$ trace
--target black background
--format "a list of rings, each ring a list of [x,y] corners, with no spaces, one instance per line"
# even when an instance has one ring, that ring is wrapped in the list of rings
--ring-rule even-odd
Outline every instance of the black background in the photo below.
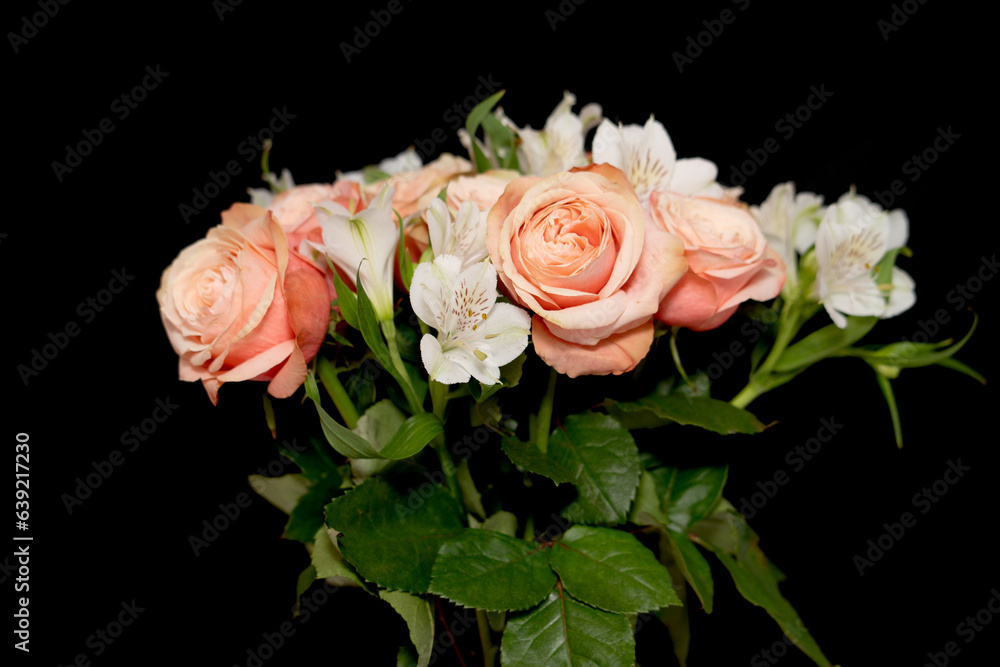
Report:
[[[913,258],[900,261],[917,282],[917,306],[876,329],[873,341],[909,339],[942,308],[950,318],[937,337],[962,335],[973,319],[951,292],[974,276],[996,250],[992,131],[973,113],[987,101],[978,69],[990,70],[988,18],[946,2],[906,3],[913,16],[887,34],[878,22],[908,16],[887,2],[804,8],[799,3],[709,3],[650,6],[590,0],[578,5],[553,1],[523,7],[491,2],[478,11],[410,1],[348,62],[340,48],[385,5],[244,2],[220,16],[219,3],[162,6],[68,3],[15,50],[6,39],[8,213],[0,227],[5,293],[3,322],[7,391],[3,413],[9,436],[26,431],[31,437],[31,653],[14,664],[68,665],[82,652],[98,664],[247,665],[248,653],[290,618],[296,574],[309,562],[300,544],[280,540],[285,516],[257,498],[197,557],[188,539],[249,488],[245,477],[277,457],[259,407],[263,385],[227,386],[214,409],[199,385],[177,382],[175,357],[161,328],[154,295],[160,274],[178,252],[219,222],[218,213],[259,183],[257,161],[247,162],[238,147],[283,108],[295,116],[276,138],[271,168],[289,167],[299,183],[322,181],[394,154],[442,127],[450,138],[438,149],[461,153],[447,110],[475,94],[481,76],[507,88],[504,109],[516,122],[540,127],[566,88],[583,104],[598,101],[611,120],[641,124],[651,112],[666,125],[680,157],[703,156],[719,164],[721,181],[773,136],[781,147],[746,181],[745,201],[758,204],[776,183],[789,180],[832,201],[852,185],[869,197],[900,179],[906,188],[893,204],[909,212]],[[952,640],[962,648],[953,665],[983,665],[1000,645],[1000,618],[966,644],[955,626],[984,607],[1000,580],[995,564],[995,390],[942,368],[906,370],[895,384],[907,445],[897,451],[885,405],[869,368],[851,361],[830,361],[751,405],[761,420],[781,422],[757,438],[720,439],[676,429],[653,445],[665,459],[686,464],[732,463],[727,497],[737,503],[782,469],[791,479],[751,520],[767,553],[789,576],[783,589],[832,662],[847,665],[921,665]],[[386,605],[356,590],[337,592],[266,664],[391,664],[406,628]],[[719,570],[715,613],[693,610],[691,666],[757,664],[782,634],[765,613],[742,600]],[[959,459],[972,469],[861,577],[851,559],[913,505],[911,499]],[[180,407],[70,515],[62,499],[140,423],[166,398]],[[980,328],[959,357],[995,379],[996,281],[989,281],[965,304],[981,314]],[[716,333],[682,337],[691,366],[706,365],[741,334],[736,320]],[[27,386],[17,369],[71,320],[82,330]],[[178,210],[233,159],[243,171],[188,224]],[[845,425],[832,442],[795,473],[784,456],[816,433],[823,417]],[[98,657],[87,639],[134,599],[145,611]],[[107,116],[116,128],[59,181],[52,166]],[[135,278],[89,323],[76,310],[123,268]],[[111,104],[157,66],[169,74],[125,119]],[[807,101],[812,85],[833,93],[791,137],[778,133],[775,123]],[[674,664],[663,630],[651,624],[637,636],[642,664]],[[903,164],[932,145],[940,127],[960,136],[915,182]],[[21,31],[40,6],[21,2],[6,7],[4,32]],[[700,35],[706,47],[679,71],[673,56]],[[707,26],[726,8],[736,17],[708,42]],[[716,396],[728,397],[738,388],[735,371],[721,380]],[[565,383],[556,410],[576,407]],[[467,654],[477,643],[471,631],[458,641]],[[775,664],[811,664],[792,652]]]

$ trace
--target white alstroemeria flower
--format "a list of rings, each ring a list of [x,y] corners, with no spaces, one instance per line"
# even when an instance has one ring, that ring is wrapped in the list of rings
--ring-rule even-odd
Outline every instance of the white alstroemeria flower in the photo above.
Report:
[[[416,266],[410,288],[410,299],[413,310],[422,321],[437,330],[437,336],[425,334],[420,343],[422,360],[431,380],[446,384],[465,383],[473,376],[485,385],[500,382],[500,368],[514,360],[527,346],[531,320],[526,310],[507,303],[497,303],[497,271],[488,259],[463,270],[460,257],[446,254]]]
[[[459,257],[463,271],[477,264],[489,255],[486,243],[486,217],[480,210],[474,201],[467,201],[461,204],[454,217],[445,202],[436,197],[425,211],[424,219],[427,225],[430,245],[435,256],[452,255]]]
[[[360,278],[380,322],[393,318],[393,272],[399,233],[393,218],[392,207],[393,188],[385,186],[375,201],[361,212],[355,213],[332,201],[319,202],[314,208],[322,230],[322,245],[303,240],[303,246],[314,248],[327,255],[332,263],[353,279],[360,271]]]
[[[596,104],[587,105],[577,114],[573,113],[572,108],[576,102],[575,96],[566,91],[563,99],[548,118],[543,130],[534,130],[529,126],[522,129],[515,128],[521,142],[518,148],[518,158],[521,171],[526,175],[547,176],[576,167],[586,166],[589,162],[584,147],[585,135],[602,119],[602,108]]]
[[[423,165],[421,158],[412,145],[404,151],[393,157],[384,159],[378,163],[377,170],[391,176],[400,173],[419,170]],[[367,183],[363,169],[345,173],[337,172],[337,180],[347,180],[363,184]]]
[[[866,198],[855,194],[852,190],[827,209],[819,225],[815,243],[817,267],[817,276],[812,295],[824,306],[834,323],[842,329],[848,324],[845,315],[863,316],[892,317],[906,310],[915,303],[914,282],[903,270],[893,266],[891,284],[879,286],[875,272],[880,261],[888,251],[903,247],[908,237],[908,221],[904,212],[899,209],[887,212]]]
[[[600,123],[594,138],[592,156],[594,163],[607,163],[623,171],[635,190],[643,207],[649,210],[649,195],[654,191],[671,192],[687,196],[698,196],[722,199],[726,191],[716,181],[718,171],[715,164],[703,158],[678,159],[670,138],[663,125],[650,116],[644,126],[633,125],[617,126],[606,119]]]
[[[269,184],[269,188],[247,188],[247,192],[251,199],[251,204],[258,206],[265,209],[270,208],[276,194],[280,193],[293,188],[295,184],[290,172],[287,168],[282,170],[280,178],[276,177],[272,171],[264,174],[263,179]]]
[[[805,254],[815,243],[818,224],[824,213],[822,196],[807,192],[796,194],[794,184],[790,182],[775,186],[767,198],[759,207],[751,206],[750,211],[764,232],[769,245],[774,248],[781,254],[786,266],[786,281],[783,291],[787,294],[794,290],[798,281],[798,265],[796,253]]]

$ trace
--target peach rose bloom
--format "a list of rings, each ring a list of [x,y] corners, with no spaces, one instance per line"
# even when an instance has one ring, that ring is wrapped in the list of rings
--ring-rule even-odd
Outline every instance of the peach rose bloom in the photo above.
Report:
[[[398,173],[389,178],[363,185],[362,190],[366,205],[375,199],[387,183],[395,189],[392,206],[404,218],[424,209],[432,197],[437,196],[441,190],[445,188],[450,180],[463,173],[474,172],[474,166],[466,159],[446,153],[418,170]]]
[[[538,356],[559,372],[570,376],[618,374],[632,370],[647,354],[653,339],[652,317],[664,296],[688,269],[680,240],[647,221],[634,191],[623,172],[606,164],[597,164],[545,177],[523,177],[512,180],[491,210],[487,222],[487,247],[508,295],[519,304],[533,311],[532,338]]]
[[[779,295],[785,280],[785,266],[779,254],[767,246],[763,232],[745,206],[714,199],[684,196],[662,192],[653,192],[650,197],[652,218],[659,227],[683,240],[689,270],[660,304],[656,317],[667,324],[686,327],[696,331],[705,331],[720,326],[734,313],[739,304],[747,300],[765,301]]]
[[[472,201],[478,206],[484,219],[490,209],[496,202],[510,181],[520,176],[519,172],[512,170],[489,170],[473,176],[461,175],[449,182],[446,189],[446,204],[454,215],[465,201]],[[429,232],[425,221],[421,218],[408,225],[403,232],[408,253],[413,261],[417,262],[429,245]],[[419,213],[423,213],[439,193],[429,193],[421,199]]]
[[[185,248],[163,273],[157,294],[162,320],[172,346],[179,357],[179,378],[184,381],[201,381],[213,404],[217,404],[220,385],[247,380],[268,381],[268,393],[279,398],[290,397],[305,380],[308,362],[315,356],[327,332],[331,298],[322,271],[290,248],[287,235],[271,213],[257,214],[258,208],[247,205],[224,212],[222,224],[210,230],[205,238]]]
[[[354,201],[354,210],[359,211],[365,208],[359,183],[348,181],[337,181],[332,184],[305,184],[290,188],[276,195],[271,203],[266,209],[247,203],[236,203],[225,213],[236,212],[244,218],[263,217],[266,210],[270,210],[287,235],[290,249],[298,249],[304,239],[322,243],[322,235],[319,223],[314,211],[313,204],[325,201],[333,201],[351,210],[351,202]]]

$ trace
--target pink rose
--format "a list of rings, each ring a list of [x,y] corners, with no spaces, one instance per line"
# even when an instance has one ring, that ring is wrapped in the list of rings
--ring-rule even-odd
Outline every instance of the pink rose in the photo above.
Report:
[[[361,188],[358,183],[344,180],[329,184],[316,183],[292,187],[276,195],[266,210],[270,210],[274,218],[281,226],[288,238],[289,247],[297,250],[304,239],[321,243],[322,239],[320,226],[312,205],[325,201],[333,201],[349,209],[353,200],[355,211],[363,210],[365,206],[362,200]],[[243,217],[263,217],[266,209],[247,203],[236,203],[223,214],[245,209],[239,214]],[[253,213],[246,212],[253,209]]]
[[[446,153],[418,170],[402,172],[385,179],[364,185],[362,189],[366,205],[375,199],[387,183],[395,189],[392,206],[404,218],[418,211],[422,211],[439,192],[446,187],[450,180],[460,174],[474,171],[473,165],[465,159]]]
[[[473,176],[459,176],[448,184],[446,194],[446,202],[451,211],[457,211],[465,201],[473,201],[485,215],[497,201],[509,182],[520,175],[516,170],[489,170]]]
[[[622,171],[603,163],[544,177],[523,177],[512,180],[489,213],[487,225],[487,246],[507,293],[519,304],[533,311],[532,338],[536,351],[545,362],[570,377],[628,372],[647,354],[653,338],[652,318],[662,299],[688,268],[680,240],[647,222],[635,193]]]
[[[179,355],[179,378],[186,381],[201,380],[213,404],[217,404],[219,387],[224,383],[248,380],[269,381],[268,392],[277,398],[289,397],[305,381],[307,362],[315,356],[327,332],[331,297],[321,270],[290,249],[286,234],[270,212],[258,216],[259,208],[247,205],[223,213],[223,224],[209,230],[207,236],[184,249],[162,275],[157,295],[163,323],[174,351]]]
[[[667,324],[687,327],[696,331],[705,331],[719,326],[731,316],[739,304],[750,299],[762,301],[774,298],[780,292],[785,280],[784,264],[778,253],[768,247],[763,233],[745,206],[714,199],[681,196],[671,193],[653,192],[650,199],[652,217],[658,226],[683,240],[689,270],[660,304],[656,317]]]

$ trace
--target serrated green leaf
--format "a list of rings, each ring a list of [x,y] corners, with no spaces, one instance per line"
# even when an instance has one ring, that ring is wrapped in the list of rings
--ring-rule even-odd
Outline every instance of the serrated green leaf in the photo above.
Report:
[[[434,638],[434,618],[430,602],[420,597],[399,591],[391,591],[379,590],[379,597],[389,603],[408,625],[410,639],[417,650],[418,658],[416,662],[417,667],[427,667],[433,654]]]
[[[339,474],[333,472],[321,479],[313,482],[300,498],[291,513],[283,534],[284,538],[306,543],[312,542],[316,533],[324,524],[324,507],[334,497],[341,494],[342,479]]]
[[[430,580],[433,563],[441,544],[465,530],[460,507],[448,490],[441,486],[426,484],[406,494],[402,494],[386,481],[373,477],[326,506],[327,525],[342,534],[338,541],[341,552],[363,577],[382,586],[419,594],[426,592]]]
[[[572,521],[582,523],[618,524],[627,521],[629,508],[638,486],[641,469],[637,447],[630,433],[611,417],[596,413],[584,413],[567,417],[562,427],[554,430],[550,438],[548,456],[563,469],[572,475],[571,482],[578,491],[578,498],[565,510],[564,515]]]
[[[320,579],[332,579],[340,586],[355,586],[367,589],[355,570],[345,559],[338,547],[331,538],[327,529],[324,525],[316,533],[313,539],[314,543],[313,549],[310,555],[315,578]]]
[[[665,395],[653,394],[631,402],[619,402],[609,399],[603,404],[605,408],[628,428],[651,428],[673,423],[697,426],[723,435],[736,434],[754,434],[763,430],[764,426],[755,416],[747,411],[723,401],[702,396],[690,396],[679,393]]]
[[[702,532],[695,527],[698,543],[712,551],[729,572],[740,594],[750,602],[763,608],[778,624],[787,637],[820,667],[830,667],[830,664],[790,603],[780,593],[775,573],[757,543],[757,537],[750,529],[744,518],[734,511],[728,509],[718,512],[714,518],[728,527],[730,535],[719,544],[708,541],[714,532]]]
[[[834,352],[850,346],[868,333],[878,321],[878,317],[861,317],[847,316],[847,327],[842,329],[833,324],[823,327],[790,346],[782,353],[774,369],[777,373],[788,372],[810,365],[830,355]]]
[[[635,660],[635,645],[633,632],[628,619],[623,615],[598,610],[576,601],[558,589],[542,605],[525,615],[508,620],[501,642],[501,662],[504,667],[576,667],[589,666],[612,667],[632,667]]]
[[[557,579],[548,564],[548,550],[501,533],[482,529],[468,529],[460,535],[442,544],[434,563],[430,592],[441,595],[463,606],[492,611],[521,610],[535,605],[544,600],[555,585]]]
[[[683,469],[664,467],[651,471],[662,499],[661,507],[667,520],[666,525],[675,530],[682,532],[709,514],[720,498],[728,476],[728,467],[714,467]]]
[[[512,462],[530,472],[542,475],[551,479],[557,484],[570,482],[576,477],[547,455],[542,453],[533,443],[522,443],[517,437],[504,436],[501,441],[501,448]]]
[[[669,574],[648,549],[631,534],[612,529],[577,525],[572,527],[553,545],[550,559],[551,567],[559,576],[566,591],[578,599],[598,608],[617,613],[635,613],[649,611],[681,602],[674,591]]]

